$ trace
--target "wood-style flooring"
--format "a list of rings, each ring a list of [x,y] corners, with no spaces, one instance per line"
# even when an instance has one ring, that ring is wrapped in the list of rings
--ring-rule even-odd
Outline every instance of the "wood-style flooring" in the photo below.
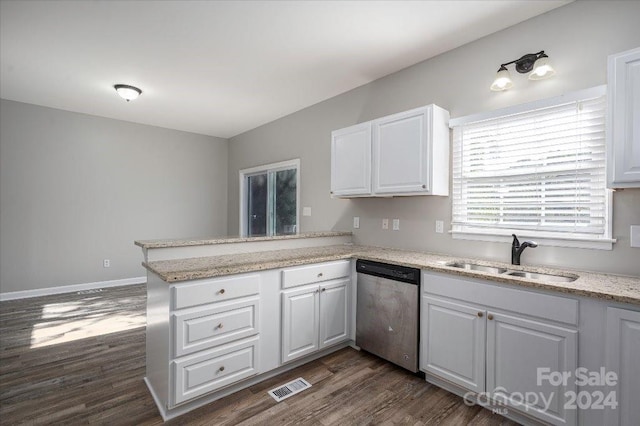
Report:
[[[91,292],[73,293],[4,302],[0,302],[0,424],[93,424],[116,425],[157,425],[163,422],[143,381],[145,370],[145,285],[136,285]],[[169,422],[170,425],[366,425],[370,424],[391,425],[512,425],[516,424],[477,406],[467,407],[462,399],[374,356],[347,348],[207,405]],[[275,402],[266,391],[301,376],[311,383],[312,387],[279,403]]]

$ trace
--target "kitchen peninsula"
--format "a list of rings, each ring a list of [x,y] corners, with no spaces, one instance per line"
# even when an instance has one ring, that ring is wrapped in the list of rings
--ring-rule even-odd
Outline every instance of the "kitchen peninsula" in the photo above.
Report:
[[[562,353],[554,367],[561,369],[579,365],[592,369],[605,364],[632,382],[640,377],[637,361],[628,365],[619,336],[614,328],[640,323],[640,278],[536,267],[507,265],[497,262],[394,249],[352,245],[349,232],[318,232],[290,236],[196,240],[136,241],[145,253],[144,265],[148,271],[147,346],[147,383],[164,419],[171,418],[349,345],[355,346],[356,258],[422,269],[421,309],[420,370],[425,372],[427,380],[462,396],[468,389],[478,393],[489,389],[490,366],[481,365],[474,373],[487,378],[487,384],[461,378],[452,365],[439,366],[436,347],[457,351],[474,348],[447,347],[451,342],[443,341],[432,315],[452,312],[456,306],[473,306],[473,330],[481,323],[482,330],[508,323],[533,330],[561,336],[557,348]],[[580,420],[601,419],[602,414],[584,410],[577,413],[559,408],[549,414],[528,406],[526,414],[514,409],[509,417],[524,423],[542,421],[575,425]],[[557,281],[490,272],[492,268],[513,273],[521,271],[562,279]],[[630,406],[628,390],[619,394],[621,406]],[[485,268],[469,269],[459,265],[479,265]],[[481,352],[495,344],[487,341]],[[607,344],[606,353],[602,341],[616,338]],[[506,396],[503,404],[513,405]],[[624,378],[619,386],[627,386]],[[511,350],[496,346],[496,350]]]

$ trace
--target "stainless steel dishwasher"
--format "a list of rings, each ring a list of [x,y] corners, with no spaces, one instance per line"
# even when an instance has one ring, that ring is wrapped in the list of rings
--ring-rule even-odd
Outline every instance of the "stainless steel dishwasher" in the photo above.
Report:
[[[420,270],[412,268],[362,260],[356,262],[357,280],[356,346],[413,372],[418,372],[418,339]]]

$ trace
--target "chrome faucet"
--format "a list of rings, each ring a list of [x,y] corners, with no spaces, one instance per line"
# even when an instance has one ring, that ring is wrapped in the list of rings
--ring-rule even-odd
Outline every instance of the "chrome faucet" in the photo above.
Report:
[[[521,255],[525,248],[529,247],[534,248],[538,246],[536,242],[532,241],[525,241],[521,245],[516,235],[512,234],[513,238],[512,247],[511,263],[514,265],[520,265],[520,259]]]

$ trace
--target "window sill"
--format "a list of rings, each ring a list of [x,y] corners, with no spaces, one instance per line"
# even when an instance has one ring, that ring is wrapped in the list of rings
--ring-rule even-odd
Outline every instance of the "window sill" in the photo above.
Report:
[[[534,240],[541,246],[576,248],[604,250],[612,250],[613,244],[618,240],[609,238],[596,238],[564,237],[545,235],[530,231],[515,231],[520,241],[528,239]],[[454,239],[491,242],[512,242],[512,232],[501,230],[490,231],[466,229],[464,230],[454,230],[450,231]]]

